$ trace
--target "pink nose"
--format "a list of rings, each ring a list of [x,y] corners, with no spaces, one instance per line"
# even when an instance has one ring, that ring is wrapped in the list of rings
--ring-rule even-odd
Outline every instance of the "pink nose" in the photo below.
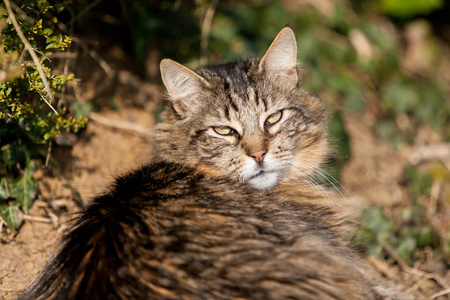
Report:
[[[264,158],[263,157],[267,151],[266,150],[262,150],[264,151],[261,151],[250,154],[250,156],[254,157],[255,161],[258,162],[262,162]]]

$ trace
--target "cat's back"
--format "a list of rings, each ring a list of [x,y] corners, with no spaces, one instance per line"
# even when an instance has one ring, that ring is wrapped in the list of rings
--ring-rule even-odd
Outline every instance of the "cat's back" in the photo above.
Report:
[[[224,299],[240,298],[257,299],[368,299],[375,298],[376,292],[359,268],[360,263],[352,251],[345,247],[339,236],[339,222],[330,209],[314,203],[315,193],[307,190],[294,201],[291,196],[283,198],[283,191],[252,193],[243,186],[231,183],[220,177],[212,177],[176,164],[160,163],[143,167],[135,172],[120,177],[110,192],[95,199],[79,219],[71,232],[66,236],[64,244],[41,278],[21,299],[172,299],[184,298],[201,299],[207,298]]]

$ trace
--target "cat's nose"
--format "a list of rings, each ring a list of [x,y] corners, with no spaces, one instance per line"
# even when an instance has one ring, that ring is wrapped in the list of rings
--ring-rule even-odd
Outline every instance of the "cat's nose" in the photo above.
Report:
[[[267,151],[268,150],[261,150],[263,151],[254,152],[256,153],[251,153],[250,156],[254,158],[256,162],[262,162],[264,158],[264,156]]]

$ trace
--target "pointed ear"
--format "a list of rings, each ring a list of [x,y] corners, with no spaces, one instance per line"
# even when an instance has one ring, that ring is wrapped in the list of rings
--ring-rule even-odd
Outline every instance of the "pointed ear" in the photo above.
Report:
[[[280,31],[263,57],[259,65],[259,69],[271,73],[277,73],[281,75],[295,76],[296,79],[298,79],[297,63],[297,46],[295,37],[294,33],[291,28],[285,27]]]
[[[184,66],[170,59],[163,59],[160,64],[160,69],[163,82],[167,89],[174,107],[178,114],[182,114],[192,108],[197,99],[196,95],[201,91],[201,85],[205,80],[195,72]]]

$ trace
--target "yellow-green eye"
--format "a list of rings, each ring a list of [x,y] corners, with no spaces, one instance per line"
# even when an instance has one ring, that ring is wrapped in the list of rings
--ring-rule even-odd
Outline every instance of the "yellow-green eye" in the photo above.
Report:
[[[280,111],[271,115],[267,118],[265,123],[266,125],[270,125],[274,124],[280,120],[282,116],[282,112]]]
[[[215,126],[217,127],[213,127],[214,131],[219,134],[222,135],[230,135],[235,131],[229,127],[223,126]]]

